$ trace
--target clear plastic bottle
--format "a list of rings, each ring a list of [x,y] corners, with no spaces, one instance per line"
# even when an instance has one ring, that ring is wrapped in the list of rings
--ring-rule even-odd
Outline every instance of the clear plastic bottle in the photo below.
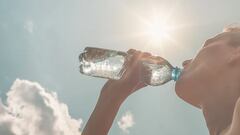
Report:
[[[127,69],[126,62],[127,61],[131,59],[131,56],[124,52],[112,50],[97,48],[89,47],[84,48],[84,52],[80,54],[79,58],[80,62],[80,71],[81,73],[86,75],[104,78],[112,79],[117,80],[121,78],[123,74],[126,70]],[[141,61],[142,64],[141,71],[139,71],[142,76],[143,81],[147,84],[150,85],[154,86],[161,85],[172,80],[173,80],[177,81],[180,76],[181,72],[181,68],[175,68],[166,60],[158,56],[151,56],[146,59],[142,60]]]
[[[142,64],[141,71],[142,78],[145,83],[149,85],[156,86],[164,84],[172,80],[176,81],[177,80],[179,79],[180,75],[182,70],[181,69],[177,67],[173,67],[169,62],[161,57],[157,56],[151,56],[146,59],[141,61]]]

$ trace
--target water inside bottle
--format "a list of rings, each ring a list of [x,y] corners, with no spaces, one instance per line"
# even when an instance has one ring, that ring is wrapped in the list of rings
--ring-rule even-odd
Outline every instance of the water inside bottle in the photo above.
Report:
[[[105,49],[88,47],[84,49],[84,53],[80,54],[79,58],[80,62],[80,72],[86,75],[104,78],[112,79],[116,80],[120,79],[127,68],[126,61],[130,60],[132,56],[128,54],[123,52]],[[157,56],[149,56],[149,57],[142,59],[141,60],[141,71],[139,71],[139,74],[143,76],[141,77],[146,84],[154,86],[161,85],[166,83],[171,80],[177,81],[181,73],[181,69],[177,67],[174,68],[168,61],[161,57]]]
[[[144,75],[145,73],[145,78],[144,78],[146,83],[149,85],[153,85],[153,86],[157,85],[161,85],[171,80],[172,67],[168,65],[162,64],[163,65],[159,64],[155,64],[144,62],[143,61],[143,65],[145,69],[143,70],[145,70]]]
[[[93,49],[91,50],[85,50],[88,51],[80,55],[80,72],[81,72],[87,75],[105,78],[112,79],[116,79],[114,80],[120,79],[124,71],[124,67],[125,59],[126,59],[124,54],[122,54],[116,51],[112,51],[100,50],[99,49],[94,51]]]
[[[150,61],[143,61],[143,70],[145,70],[141,73],[144,73],[143,78],[145,83],[146,83],[153,86],[161,85],[171,80],[172,80],[172,72],[173,68],[170,64],[165,61],[163,61],[160,63],[153,63]]]

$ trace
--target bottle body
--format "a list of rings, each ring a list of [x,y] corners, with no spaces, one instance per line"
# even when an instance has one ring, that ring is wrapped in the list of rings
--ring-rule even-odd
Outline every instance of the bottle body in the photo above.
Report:
[[[120,79],[126,70],[127,68],[126,64],[129,59],[131,59],[131,56],[124,52],[98,48],[86,47],[88,48],[85,48],[84,52],[80,54],[79,58],[80,62],[80,71],[81,73],[86,75],[104,78],[112,79],[116,80]],[[177,68],[178,67],[175,68],[166,60],[158,56],[151,56],[147,58],[140,61],[141,63],[141,67],[139,73],[143,77],[141,77],[144,82],[149,85],[155,86],[164,84],[169,81],[174,80],[176,81],[179,77],[181,73],[181,69]]]
[[[118,51],[104,49],[98,48],[86,47],[83,53],[79,55],[80,65],[80,71],[81,73],[86,75],[104,78],[113,79],[117,80],[121,78],[126,69],[126,67],[127,53],[122,52]]]
[[[173,67],[169,62],[161,57],[157,56],[152,56],[146,59],[147,60],[142,60],[141,63],[142,63],[141,72],[142,78],[145,83],[149,85],[155,86],[162,85],[172,80],[173,80],[175,81],[179,79],[181,73],[181,69],[177,67]]]

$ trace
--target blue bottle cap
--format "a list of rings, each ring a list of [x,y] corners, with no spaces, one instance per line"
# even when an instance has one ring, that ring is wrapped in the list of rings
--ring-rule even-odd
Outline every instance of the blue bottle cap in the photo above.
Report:
[[[183,70],[177,67],[176,67],[174,68],[173,68],[172,72],[171,76],[172,74],[171,78],[172,80],[177,81],[180,77],[182,71]]]

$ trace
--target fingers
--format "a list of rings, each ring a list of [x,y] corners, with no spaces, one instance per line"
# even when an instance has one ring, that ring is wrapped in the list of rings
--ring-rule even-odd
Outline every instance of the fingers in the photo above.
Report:
[[[134,49],[131,49],[126,52],[131,55],[130,58],[131,56],[130,61],[132,62],[129,62],[133,64],[135,60],[136,61],[139,61],[141,59],[146,58],[152,55],[151,54],[151,53],[146,52],[142,52]]]
[[[147,56],[151,56],[151,53],[146,52],[142,52],[134,49],[130,49],[126,52],[129,54],[135,55],[138,54],[142,54],[140,55],[144,57]]]
[[[145,57],[152,56],[152,54],[147,52],[143,52],[142,55],[142,57]]]
[[[133,52],[129,52],[132,54],[128,57],[130,57],[129,60],[130,61],[126,61],[126,65],[127,69],[122,78],[124,80],[128,79],[127,80],[131,77],[138,77],[135,75],[137,70],[138,70],[137,68],[139,64],[139,63],[138,61],[140,52],[138,51],[139,52],[135,51],[131,51]]]
[[[142,60],[146,58],[151,56],[151,53],[138,51],[133,49],[131,49],[126,52],[129,54],[130,54],[130,59],[127,64],[127,65],[129,69],[133,69],[137,67],[138,65],[139,67],[140,60]]]
[[[132,49],[128,50],[127,53],[128,53],[130,58],[128,62],[127,60],[126,67],[127,65],[127,69],[122,78],[123,80],[127,80],[135,82],[137,82],[141,80],[140,75],[140,69],[141,65],[140,65],[141,60],[150,56],[152,55],[149,53],[147,53],[139,51]]]
[[[126,52],[129,54],[132,54],[137,51],[134,49],[130,49]]]

